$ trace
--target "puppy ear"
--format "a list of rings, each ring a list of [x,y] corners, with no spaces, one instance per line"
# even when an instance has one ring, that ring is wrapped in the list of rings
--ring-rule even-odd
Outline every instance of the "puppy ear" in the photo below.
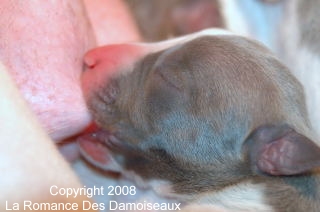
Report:
[[[248,138],[244,145],[244,150],[247,152],[253,171],[258,173],[262,172],[271,175],[292,175],[301,174],[310,171],[315,168],[320,166],[320,148],[315,143],[305,136],[297,132],[286,125],[284,126],[262,126],[255,130]]]

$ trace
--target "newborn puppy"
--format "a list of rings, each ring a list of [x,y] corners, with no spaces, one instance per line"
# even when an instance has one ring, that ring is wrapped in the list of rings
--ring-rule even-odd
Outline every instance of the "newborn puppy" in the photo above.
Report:
[[[94,164],[102,169],[116,171],[133,176],[138,183],[150,183],[156,192],[163,196],[174,197],[184,202],[217,206],[227,211],[285,211],[296,212],[307,211],[314,212],[320,209],[319,194],[320,175],[314,169],[320,165],[320,148],[312,141],[313,136],[309,126],[302,87],[286,68],[264,46],[245,38],[229,34],[223,35],[215,35],[216,31],[209,30],[170,41],[152,44],[128,44],[107,46],[95,49],[86,54],[85,60],[88,68],[83,77],[83,89],[88,104],[98,126],[97,131],[79,139],[83,155]]]

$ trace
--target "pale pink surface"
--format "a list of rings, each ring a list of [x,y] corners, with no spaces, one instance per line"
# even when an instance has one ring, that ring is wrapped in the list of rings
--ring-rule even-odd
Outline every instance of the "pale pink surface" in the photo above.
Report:
[[[83,66],[83,56],[85,52],[95,46],[95,35],[100,43],[116,43],[138,39],[135,29],[130,32],[133,27],[131,22],[126,15],[121,16],[124,5],[116,1],[108,1],[111,5],[105,7],[112,7],[113,15],[105,13],[107,19],[114,20],[115,24],[106,25],[94,34],[86,17],[85,11],[80,1],[18,1],[8,0],[1,2],[0,13],[0,60],[5,64],[31,109],[37,116],[41,124],[54,140],[59,141],[78,133],[90,123],[91,119],[84,101],[80,84],[80,78]],[[17,156],[22,155],[32,148],[36,149],[32,157],[23,161],[34,168],[29,177],[32,181],[35,176],[40,177],[44,176],[35,165],[44,163],[45,159],[55,161],[58,156],[43,148],[41,144],[47,142],[40,137],[38,141],[34,137],[24,140],[18,140],[13,137],[13,142],[9,139],[2,140],[18,147]],[[83,164],[79,167],[74,167],[79,177],[83,179],[85,184],[98,183],[94,177],[94,173]],[[70,160],[76,158],[78,153],[75,144],[62,147],[61,151]],[[51,164],[44,164],[51,172],[58,173],[65,173],[66,168],[61,166],[51,170]],[[101,183],[111,183],[116,185],[122,183],[100,176]],[[10,133],[17,129],[17,136],[22,132],[15,126],[11,126]],[[14,185],[16,182],[11,172],[7,172],[8,179],[12,179]],[[94,20],[104,22],[104,19],[92,19],[93,26],[100,26]],[[2,161],[17,161],[16,155]],[[10,190],[18,193],[20,186]],[[141,194],[134,196],[135,199],[144,198]],[[107,201],[109,196],[104,196],[101,201]],[[19,178],[24,179],[28,182],[29,178],[19,176]],[[97,9],[106,10],[96,5]],[[117,14],[121,17],[111,18]],[[133,201],[123,198],[122,201]],[[20,148],[20,144],[27,148]],[[56,151],[52,145],[51,150]],[[29,141],[26,146],[24,141]],[[13,166],[14,170],[20,170]],[[41,182],[36,181],[40,186]],[[42,131],[37,129],[38,133]]]
[[[1,2],[0,11],[1,15],[0,22],[0,60],[6,65],[19,88],[25,98],[45,129],[54,140],[59,141],[76,134],[83,130],[89,123],[91,119],[84,101],[80,85],[80,77],[83,66],[83,56],[87,50],[95,47],[95,35],[98,41],[103,37],[105,42],[121,42],[125,40],[135,40],[137,36],[136,32],[129,33],[134,27],[126,14],[124,6],[120,1],[87,1],[88,12],[93,13],[92,17],[98,14],[102,14],[99,19],[93,18],[92,23],[95,29],[102,28],[94,34],[84,6],[81,1],[18,1],[8,0]],[[102,26],[106,22],[111,24]],[[109,8],[110,14],[106,8]]]
[[[0,58],[9,69],[23,95],[37,116],[44,127],[53,139],[59,140],[69,136],[77,132],[87,125],[90,119],[89,115],[82,97],[79,81],[82,65],[82,57],[85,52],[94,45],[94,40],[91,31],[90,26],[85,18],[84,10],[82,6],[71,1],[3,1],[1,7],[2,9],[0,23],[1,28],[0,35]]]
[[[92,24],[93,29],[96,35],[97,45],[99,46],[114,43],[121,43],[131,41],[135,41],[140,40],[139,34],[134,22],[125,4],[120,0],[84,0],[88,14]]]

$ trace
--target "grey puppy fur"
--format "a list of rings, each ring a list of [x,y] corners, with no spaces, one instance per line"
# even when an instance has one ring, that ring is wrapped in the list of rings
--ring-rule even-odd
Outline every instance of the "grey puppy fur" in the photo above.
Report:
[[[299,212],[304,211],[315,212],[320,210],[319,192],[320,174],[316,169],[320,163],[320,149],[313,141],[313,134],[310,128],[305,103],[303,88],[287,68],[278,61],[271,52],[258,43],[242,37],[231,35],[202,35],[197,38],[189,40],[159,51],[147,54],[134,61],[132,71],[127,71],[125,66],[120,69],[127,74],[115,74],[103,79],[94,88],[85,91],[89,107],[100,130],[91,135],[91,139],[99,140],[99,148],[107,148],[116,163],[126,170],[130,170],[146,181],[158,180],[167,182],[169,186],[168,195],[173,194],[178,200],[206,204],[218,205],[228,211],[252,211]],[[90,152],[82,145],[84,157],[103,168]],[[94,63],[88,65],[87,75],[102,63],[98,58]],[[97,51],[96,57],[103,53]]]

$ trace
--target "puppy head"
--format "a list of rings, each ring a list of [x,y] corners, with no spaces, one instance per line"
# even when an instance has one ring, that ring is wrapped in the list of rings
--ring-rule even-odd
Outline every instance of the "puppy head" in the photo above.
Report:
[[[89,107],[100,130],[80,141],[84,155],[100,167],[107,169],[113,168],[119,171],[121,167],[135,172],[145,179],[159,179],[171,182],[174,192],[184,194],[216,190],[256,175],[287,175],[300,173],[308,170],[317,165],[314,161],[319,161],[319,148],[304,135],[308,133],[308,124],[302,87],[288,71],[270,52],[260,45],[247,39],[231,35],[201,35],[177,40],[169,43],[141,45],[110,46],[87,53],[88,68],[83,78],[84,93]],[[299,170],[293,169],[299,165]]]

